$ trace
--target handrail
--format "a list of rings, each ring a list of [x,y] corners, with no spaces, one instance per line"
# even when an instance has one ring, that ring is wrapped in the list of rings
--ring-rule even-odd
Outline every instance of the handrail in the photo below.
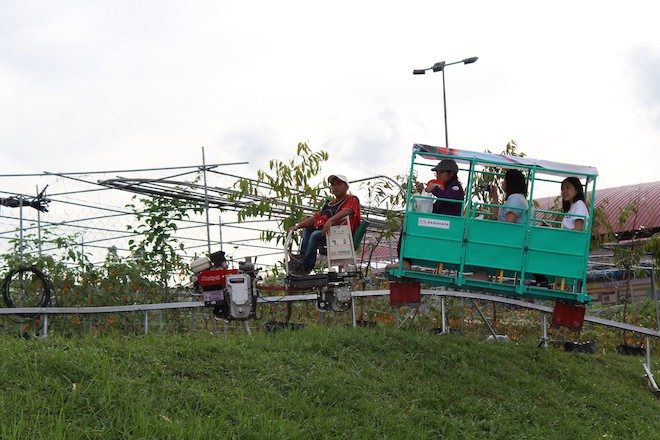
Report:
[[[412,195],[413,199],[417,198],[424,199],[430,199],[435,201],[439,200],[440,201],[444,201],[456,203],[460,203],[462,205],[466,203],[464,199],[453,199],[437,197],[433,195],[424,195],[417,193]]]
[[[17,314],[24,315],[42,315],[53,314],[57,315],[74,314],[101,314],[123,312],[147,311],[188,308],[204,307],[204,302],[193,301],[187,302],[164,303],[146,304],[140,304],[117,306],[78,307],[27,307],[5,308],[0,308],[0,315],[13,315]]]

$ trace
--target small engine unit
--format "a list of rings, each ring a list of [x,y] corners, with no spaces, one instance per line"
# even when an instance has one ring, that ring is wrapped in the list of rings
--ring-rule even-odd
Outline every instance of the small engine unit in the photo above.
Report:
[[[257,295],[255,294],[254,279],[255,268],[253,264],[248,262],[239,264],[239,269],[213,269],[218,265],[212,265],[207,256],[193,261],[192,266],[196,278],[195,283],[197,290],[204,294],[204,306],[213,307],[213,314],[216,319],[230,320],[247,320],[256,316]],[[243,273],[243,269],[247,269],[248,273]]]

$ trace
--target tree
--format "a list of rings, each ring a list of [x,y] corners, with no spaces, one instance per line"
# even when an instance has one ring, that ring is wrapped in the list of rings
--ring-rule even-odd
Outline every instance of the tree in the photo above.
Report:
[[[404,175],[397,175],[392,180],[384,179],[373,180],[366,182],[367,197],[368,203],[373,206],[384,207],[385,219],[385,224],[372,239],[371,248],[366,264],[366,272],[371,266],[371,261],[373,254],[382,240],[391,238],[394,233],[401,230],[404,212],[408,183],[408,172]],[[368,274],[369,273],[365,273],[365,278]]]
[[[322,163],[328,160],[328,154],[324,151],[315,152],[305,143],[298,143],[296,151],[296,156],[286,162],[275,159],[269,161],[269,171],[257,170],[257,180],[243,178],[239,179],[234,185],[240,192],[229,197],[232,202],[247,198],[255,201],[246,205],[238,211],[238,220],[243,221],[249,218],[260,218],[275,219],[278,229],[265,229],[261,234],[261,239],[268,242],[274,240],[278,244],[284,242],[285,234],[289,227],[294,225],[311,213],[310,207],[320,206],[322,200],[329,196],[327,184],[324,180],[314,185],[310,182],[321,172]]]
[[[79,243],[79,234],[69,235],[59,233],[48,228],[42,228],[39,236],[32,232],[37,226],[31,225],[24,234],[22,238],[16,237],[9,240],[12,245],[12,249],[1,256],[8,268],[31,267],[39,269],[49,277],[55,287],[52,300],[54,304],[67,304],[65,297],[67,290],[60,287],[64,286],[70,286],[85,279],[85,274],[94,274],[93,264],[89,261],[89,256],[83,252]]]
[[[656,233],[646,242],[645,246],[645,250],[650,253],[653,260],[655,270],[660,269],[660,233]]]
[[[473,198],[484,203],[491,203],[491,197],[489,191],[482,190],[486,185],[495,186],[500,194],[500,199],[503,199],[503,193],[501,184],[502,180],[501,177],[504,171],[502,167],[484,167],[480,173],[475,173],[475,176],[473,190]],[[526,157],[525,153],[518,150],[518,145],[514,140],[510,140],[500,154],[509,156],[522,157]],[[491,153],[493,152],[487,149],[486,148],[485,153]]]
[[[590,250],[602,248],[604,244],[616,240],[616,235],[614,229],[607,216],[606,206],[610,201],[606,198],[601,201],[599,205],[595,207],[591,221],[592,221],[592,235],[590,245]],[[604,233],[600,233],[601,229]]]
[[[132,231],[141,236],[141,239],[130,239],[128,244],[134,259],[144,271],[144,275],[153,279],[166,289],[169,281],[174,274],[183,275],[188,269],[180,253],[185,253],[184,244],[177,239],[174,235],[178,229],[177,222],[189,217],[188,212],[203,213],[203,207],[195,202],[181,199],[160,197],[151,197],[149,198],[140,198],[141,208],[134,204],[128,204],[127,207],[131,209],[139,222],[137,226],[127,225],[127,230]]]
[[[624,271],[624,275],[626,282],[626,290],[624,295],[621,299],[624,306],[623,311],[623,320],[626,324],[628,320],[628,305],[632,297],[632,279],[635,278],[636,274],[641,258],[645,251],[645,247],[639,244],[639,237],[643,230],[637,228],[637,220],[640,209],[644,208],[644,203],[638,193],[636,197],[630,200],[627,205],[622,208],[616,221],[618,234],[616,234],[618,245],[613,248],[613,260],[616,266]],[[622,243],[621,236],[622,230],[627,221],[632,218],[632,235],[630,240]],[[624,329],[623,334],[623,344],[627,344],[626,332]]]
[[[659,302],[655,296],[660,274],[660,233],[656,233],[649,239],[645,245],[645,250],[650,253],[653,260],[653,269],[651,272],[653,292],[652,293],[656,309],[656,322],[659,329],[660,327],[660,315]]]

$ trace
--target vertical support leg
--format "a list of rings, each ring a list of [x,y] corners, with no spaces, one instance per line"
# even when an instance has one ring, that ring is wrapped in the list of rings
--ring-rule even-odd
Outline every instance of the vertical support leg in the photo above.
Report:
[[[546,349],[548,348],[548,344],[547,321],[547,317],[545,313],[541,312],[540,311],[541,317],[541,337],[538,342],[537,346]]]
[[[144,312],[144,334],[146,335],[148,332],[148,312],[146,309]]]
[[[47,336],[48,338],[48,314],[43,314],[42,317],[43,326],[42,337],[46,338]]]
[[[443,335],[447,333],[446,317],[445,306],[445,302],[446,298],[445,296],[441,296],[441,327],[442,333]]]
[[[355,299],[353,296],[351,299],[352,318],[352,323],[354,328],[357,327],[356,310]]]

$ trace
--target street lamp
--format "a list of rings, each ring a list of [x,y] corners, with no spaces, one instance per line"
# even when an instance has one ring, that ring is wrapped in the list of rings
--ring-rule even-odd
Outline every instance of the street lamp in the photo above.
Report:
[[[445,85],[445,78],[444,74],[446,65],[447,66],[460,63],[467,64],[471,64],[477,61],[478,57],[470,57],[472,58],[467,58],[460,61],[450,63],[446,63],[443,61],[435,63],[433,66],[425,69],[415,69],[412,74],[416,75],[425,74],[427,70],[432,70],[434,72],[442,71],[443,91],[444,116],[445,128],[445,136],[446,146],[448,149],[448,141],[447,118],[446,98]]]

